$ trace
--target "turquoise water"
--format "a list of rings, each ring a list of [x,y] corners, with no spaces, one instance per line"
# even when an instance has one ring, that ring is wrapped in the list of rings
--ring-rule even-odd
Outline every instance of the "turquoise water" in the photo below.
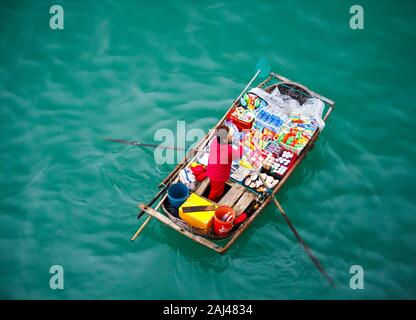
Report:
[[[256,2],[116,1],[31,1],[1,2],[0,10],[0,297],[11,299],[107,299],[111,298],[144,299],[224,299],[416,298],[416,230],[414,189],[416,148],[413,143],[415,108],[416,4],[412,1],[360,1],[365,13],[365,30],[351,30],[349,25],[351,1],[270,1]],[[270,205],[223,257],[206,249],[152,220],[135,242],[129,240],[143,220],[136,221],[137,203],[151,200],[159,183],[173,166],[155,164],[152,151],[108,143],[101,138],[108,137],[151,142],[156,131],[161,128],[176,130],[176,120],[186,120],[187,129],[200,128],[206,131],[215,124],[252,76],[258,57],[267,57],[273,71],[300,82],[336,101],[336,107],[314,149],[277,196],[295,226],[338,285],[332,289],[306,256],[275,208]],[[50,5],[62,4],[65,13],[64,30],[49,29]],[[49,268],[57,263],[64,268],[64,290],[51,290]],[[363,290],[351,290],[349,268],[358,263],[365,271]]]

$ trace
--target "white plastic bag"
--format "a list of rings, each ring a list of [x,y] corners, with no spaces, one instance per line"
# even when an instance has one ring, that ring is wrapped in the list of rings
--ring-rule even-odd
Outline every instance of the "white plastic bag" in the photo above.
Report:
[[[275,98],[280,96],[281,94],[277,86],[273,89],[273,90],[271,94],[271,99],[274,100]]]
[[[285,109],[286,109],[288,113],[292,114],[293,113],[301,113],[301,106],[299,102],[297,100],[293,99],[289,99],[285,101]]]
[[[307,116],[313,117],[318,123],[320,131],[322,131],[323,130],[325,126],[325,122],[323,121],[322,116],[325,106],[323,102],[320,99],[316,98],[310,98],[306,100],[306,101],[301,107],[300,113]]]

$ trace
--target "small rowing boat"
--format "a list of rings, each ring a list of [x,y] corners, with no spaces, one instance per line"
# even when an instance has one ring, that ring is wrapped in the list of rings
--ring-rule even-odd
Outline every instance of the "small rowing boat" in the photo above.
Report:
[[[207,153],[215,131],[211,130],[185,157],[160,184],[161,189],[148,205],[141,204],[140,208],[149,215],[147,219],[132,239],[133,241],[151,218],[155,218],[167,226],[196,242],[220,253],[224,253],[244,232],[254,221],[271,201],[275,202],[281,212],[285,212],[274,197],[311,150],[334,107],[335,102],[318,94],[301,84],[294,82],[278,74],[271,72],[268,77],[254,88],[249,89],[257,75],[251,80],[218,123],[213,129],[223,124],[236,125],[239,130],[244,130],[252,139],[259,138],[258,144],[262,143],[266,154],[257,165],[255,156],[245,154],[246,158],[245,175],[233,174],[226,183],[226,190],[223,196],[216,202],[209,201],[214,206],[226,206],[232,208],[237,217],[245,212],[246,219],[240,223],[233,226],[230,232],[222,234],[196,228],[185,221],[170,209],[168,197],[168,187],[180,181],[180,172],[200,160]],[[271,120],[264,118],[261,113],[262,104],[270,106],[276,102],[276,97],[285,103],[290,100],[300,111],[299,115],[293,111],[282,125],[275,117]],[[312,115],[307,108],[311,106],[310,99],[317,99],[322,102],[323,107],[319,116],[320,125],[316,118],[310,123],[305,123],[302,119],[301,112]],[[190,192],[208,201],[207,197],[209,188],[209,178],[197,182],[195,188]],[[242,111],[252,109],[255,119],[248,127],[244,128],[244,122],[237,122],[238,110]],[[251,140],[246,138],[247,147],[250,147]],[[233,165],[234,173],[239,170],[238,165],[236,169]],[[273,122],[269,127],[267,121]],[[273,130],[273,125],[279,128]],[[282,151],[287,155],[282,157]]]

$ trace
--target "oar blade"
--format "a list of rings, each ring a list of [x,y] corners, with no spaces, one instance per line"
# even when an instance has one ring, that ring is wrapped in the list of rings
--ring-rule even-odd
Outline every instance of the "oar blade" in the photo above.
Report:
[[[144,143],[142,143],[138,141],[130,141],[121,139],[105,138],[103,139],[110,142],[113,142],[127,145],[131,146],[140,147],[159,148],[173,150],[185,150],[182,148],[178,148],[171,146],[166,146],[154,144]]]

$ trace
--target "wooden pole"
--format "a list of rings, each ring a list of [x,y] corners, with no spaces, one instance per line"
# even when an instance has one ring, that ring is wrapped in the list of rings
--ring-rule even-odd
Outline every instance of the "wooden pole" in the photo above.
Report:
[[[147,206],[151,207],[157,200],[167,189],[170,184],[171,183],[167,183],[157,194],[147,205]],[[143,209],[142,211],[140,211],[137,217],[139,220],[144,213]]]
[[[315,257],[310,248],[305,242],[294,227],[291,222],[286,213],[280,204],[275,197],[276,196],[272,196],[273,201],[285,220],[292,232],[300,243],[312,261],[321,273],[328,281],[332,287],[335,287],[335,284],[333,280],[327,273],[320,263],[318,259]]]
[[[148,216],[146,220],[144,222],[140,227],[138,230],[131,239],[131,241],[134,241],[144,228],[150,220],[151,220],[152,216]]]
[[[131,241],[134,241],[141,232],[151,219],[152,217],[150,214],[148,217],[133,236],[131,239]],[[161,205],[165,200],[167,196],[167,193],[161,200],[157,206],[156,205],[155,210],[158,210]]]
[[[238,97],[234,100],[233,105],[241,98],[244,93],[250,86],[258,76],[260,74],[261,70],[262,69],[259,69],[250,81],[243,90]]]
[[[321,273],[328,281],[332,287],[335,287],[335,284],[332,278],[327,274],[325,270],[322,266],[317,258],[313,254],[311,250],[294,227],[291,222],[286,213],[280,204],[275,197],[275,196],[272,192],[271,195],[272,199],[277,208],[280,212],[291,230],[312,261]],[[262,177],[261,174],[254,165],[251,160],[249,156],[245,155],[247,159],[253,168],[256,172],[259,178],[265,187],[271,191],[265,181]]]
[[[104,140],[132,146],[139,147],[159,148],[163,149],[176,150],[184,150],[184,148],[179,148],[172,146],[167,146],[159,145],[155,144],[143,143],[136,141],[130,141],[121,139],[105,138],[104,139]]]

